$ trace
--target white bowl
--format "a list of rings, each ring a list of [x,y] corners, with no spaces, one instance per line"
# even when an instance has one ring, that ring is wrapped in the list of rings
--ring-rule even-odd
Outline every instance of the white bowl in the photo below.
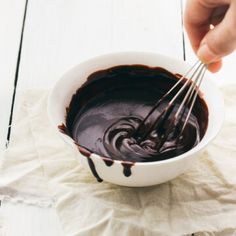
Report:
[[[139,162],[131,167],[132,175],[128,177],[124,176],[121,161],[114,161],[113,165],[108,167],[99,155],[93,154],[90,156],[95,166],[96,171],[101,178],[106,181],[112,183],[125,186],[147,186],[159,184],[170,180],[180,175],[193,165],[195,160],[202,152],[207,145],[216,136],[222,125],[224,117],[224,102],[221,94],[214,84],[205,76],[200,89],[208,107],[209,115],[208,127],[204,136],[200,143],[187,152],[174,158],[160,161],[143,163]],[[56,84],[52,90],[48,102],[48,113],[52,124],[62,138],[74,148],[76,147],[74,141],[68,136],[59,131],[58,125],[65,123],[66,109],[69,106],[72,96],[81,85],[85,82],[87,77],[92,73],[96,71],[119,65],[141,64],[153,67],[157,66],[162,67],[174,73],[184,74],[189,69],[189,65],[184,62],[155,53],[137,52],[124,52],[122,53],[115,53],[104,55],[91,59],[76,66],[65,74]],[[87,157],[83,155],[76,149],[80,160],[84,167],[90,171]]]

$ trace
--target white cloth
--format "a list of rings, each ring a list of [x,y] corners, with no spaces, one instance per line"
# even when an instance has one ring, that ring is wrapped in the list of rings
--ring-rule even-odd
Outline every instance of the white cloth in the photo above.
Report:
[[[141,188],[132,188],[116,186],[105,182],[99,184],[92,175],[81,167],[74,150],[65,144],[50,125],[47,115],[46,107],[48,91],[31,90],[24,92],[20,100],[12,132],[10,146],[3,154],[1,158],[0,187],[0,193],[3,198],[14,199],[21,199],[21,201],[44,206],[49,206],[55,204],[65,235],[87,236],[100,235],[129,235],[133,236],[182,235],[203,231],[216,232],[226,229],[236,229],[236,89],[234,85],[222,89],[225,95],[226,109],[226,120],[222,130],[218,136],[199,159],[194,167],[174,180],[157,186]]]

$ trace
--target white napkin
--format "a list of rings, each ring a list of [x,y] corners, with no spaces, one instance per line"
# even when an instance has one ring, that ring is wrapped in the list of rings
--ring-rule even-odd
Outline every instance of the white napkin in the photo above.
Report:
[[[77,157],[77,153],[64,143],[50,125],[46,110],[47,97],[48,91],[40,91],[36,90],[26,91],[22,95],[12,132],[10,147],[1,157],[0,188],[0,194],[7,199],[21,199],[21,201],[44,206],[49,206],[55,204],[65,235],[87,236],[100,235],[129,235],[133,236],[182,235],[203,231],[214,232],[236,228],[236,98],[236,86],[230,86],[222,89],[225,95],[226,109],[226,119],[223,129],[215,140],[199,159],[194,167],[173,181],[153,187],[135,188],[121,187],[104,182],[99,184],[92,175],[81,167]]]

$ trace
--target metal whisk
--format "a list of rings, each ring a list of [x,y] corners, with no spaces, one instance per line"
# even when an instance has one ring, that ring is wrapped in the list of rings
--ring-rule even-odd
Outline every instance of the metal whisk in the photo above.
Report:
[[[175,84],[154,106],[148,114],[140,124],[133,135],[133,137],[136,137],[137,142],[140,143],[144,140],[155,130],[158,135],[160,140],[158,143],[157,149],[161,148],[167,140],[170,133],[173,133],[173,128],[176,134],[177,131],[177,137],[181,136],[185,128],[188,121],[196,100],[199,90],[201,84],[205,73],[208,66],[199,61],[197,61]],[[148,125],[150,128],[146,129],[148,121],[150,117],[160,105],[166,99],[172,94],[173,97],[170,100],[167,105],[153,123]],[[186,92],[177,110],[174,114],[170,120],[169,118],[173,111],[174,107],[177,107],[176,102],[184,92]],[[175,94],[173,96],[173,91],[177,90]],[[187,107],[188,109],[187,115],[185,115]],[[168,129],[163,129],[164,125]],[[175,128],[178,127],[178,129]]]

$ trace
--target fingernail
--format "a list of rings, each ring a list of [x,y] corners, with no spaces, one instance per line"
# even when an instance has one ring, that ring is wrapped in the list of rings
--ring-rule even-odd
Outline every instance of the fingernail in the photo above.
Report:
[[[204,45],[201,45],[197,53],[197,55],[201,61],[207,64],[208,64],[216,60],[218,60],[216,59],[220,57],[219,56],[215,54],[215,53],[211,51],[207,44],[202,44]]]

